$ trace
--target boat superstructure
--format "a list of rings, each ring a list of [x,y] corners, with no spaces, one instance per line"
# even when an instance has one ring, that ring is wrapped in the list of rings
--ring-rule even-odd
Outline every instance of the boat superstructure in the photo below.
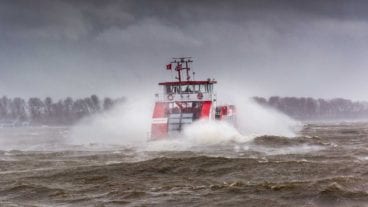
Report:
[[[190,74],[192,59],[188,57],[184,57],[180,58],[174,58],[165,68],[171,72],[175,71],[176,73],[175,81],[163,82],[158,83],[162,90],[161,94],[156,94],[156,100],[152,117],[151,134],[151,139],[159,139],[176,136],[187,126],[200,119],[215,120],[225,120],[232,123],[235,123],[235,106],[231,105],[227,105],[217,106],[217,101],[216,94],[214,91],[214,87],[217,82],[213,79],[201,80],[194,80],[195,73]]]

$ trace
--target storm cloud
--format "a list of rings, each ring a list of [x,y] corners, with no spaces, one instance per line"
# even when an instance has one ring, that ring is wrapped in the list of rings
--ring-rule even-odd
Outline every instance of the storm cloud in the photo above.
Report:
[[[362,1],[229,1],[179,1],[175,0],[95,1],[4,0],[0,2],[0,94],[11,96],[50,96],[54,97],[75,96],[85,96],[93,93],[104,96],[121,96],[154,91],[157,82],[171,77],[162,67],[173,57],[182,56],[190,56],[194,58],[194,68],[198,78],[214,77],[223,85],[232,83],[246,94],[262,96],[278,95],[283,96],[305,96],[329,98],[340,97],[368,100],[367,66],[368,46],[368,2]]]

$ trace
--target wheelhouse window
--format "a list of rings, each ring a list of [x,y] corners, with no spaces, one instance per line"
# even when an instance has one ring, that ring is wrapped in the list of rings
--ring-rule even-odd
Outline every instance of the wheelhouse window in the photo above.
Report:
[[[173,86],[167,85],[166,88],[165,92],[167,93],[165,94],[171,94],[172,93],[177,94],[175,93],[180,93],[180,87],[178,86]]]
[[[165,86],[165,90],[166,94],[175,93],[173,94],[186,93],[200,93],[198,92],[205,93],[212,93],[213,89],[213,84],[186,84],[182,85],[169,85]]]

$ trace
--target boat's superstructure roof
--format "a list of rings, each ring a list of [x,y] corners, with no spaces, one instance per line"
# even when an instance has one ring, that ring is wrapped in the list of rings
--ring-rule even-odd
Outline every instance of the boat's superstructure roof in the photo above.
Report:
[[[159,85],[171,86],[174,85],[191,85],[208,84],[215,84],[218,82],[214,80],[206,80],[204,81],[182,81],[178,82],[180,81],[166,82],[160,82]]]

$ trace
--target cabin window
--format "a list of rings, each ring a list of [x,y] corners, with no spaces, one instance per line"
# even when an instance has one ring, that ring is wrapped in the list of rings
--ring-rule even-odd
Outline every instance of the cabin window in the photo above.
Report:
[[[207,85],[205,84],[201,84],[203,85],[199,85],[201,86],[200,91],[200,92],[205,93],[207,92]]]
[[[164,87],[166,88],[166,92],[165,90],[166,94],[170,94],[172,90],[173,89],[169,86]]]
[[[181,92],[184,93],[193,93],[194,91],[194,87],[193,86],[195,85],[181,85]]]
[[[193,85],[193,91],[197,92],[206,93],[210,93],[212,92],[212,88],[213,88],[212,84],[196,84],[198,85]]]
[[[208,84],[201,84],[199,85],[200,89],[199,87],[199,92],[206,93],[210,92],[208,86]]]
[[[180,91],[179,86],[173,86],[173,93],[179,93]]]
[[[213,84],[208,84],[208,91],[210,94],[213,90]]]
[[[175,93],[179,93],[179,86],[166,86],[166,94]]]
[[[166,94],[175,93],[173,94],[186,93],[200,93],[198,92],[205,93],[212,93],[213,89],[213,85],[211,84],[196,84],[194,85],[186,84],[184,85],[167,85],[165,88],[165,90]]]
[[[199,92],[199,85],[193,85],[194,92]]]

